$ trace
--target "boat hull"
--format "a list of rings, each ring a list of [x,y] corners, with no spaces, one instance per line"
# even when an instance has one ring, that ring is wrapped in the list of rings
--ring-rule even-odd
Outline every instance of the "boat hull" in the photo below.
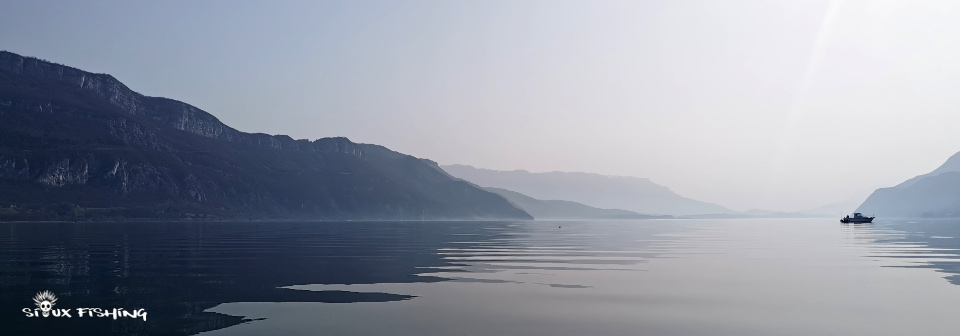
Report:
[[[873,220],[873,218],[852,218],[848,219],[840,219],[841,223],[871,223]]]

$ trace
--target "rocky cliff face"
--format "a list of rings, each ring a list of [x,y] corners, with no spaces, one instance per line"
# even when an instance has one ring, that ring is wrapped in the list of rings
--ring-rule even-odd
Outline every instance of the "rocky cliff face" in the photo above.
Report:
[[[27,219],[116,217],[289,218],[320,219],[530,219],[529,215],[498,196],[448,176],[435,165],[376,145],[354,143],[345,138],[325,138],[314,141],[236,131],[205,111],[175,100],[142,96],[108,75],[93,73],[0,51],[0,214]]]
[[[0,51],[0,71],[31,78],[56,82],[65,86],[79,88],[104,98],[111,103],[130,113],[137,114],[143,114],[143,105],[141,101],[142,96],[132,91],[113,77],[105,74],[94,74],[73,68],[32,58],[23,57],[14,53]]]
[[[278,149],[288,149],[312,152],[335,151],[362,155],[362,147],[344,138],[324,138],[312,142],[307,140],[295,140],[287,136],[240,132],[220,122],[215,116],[188,104],[171,99],[145,96],[131,90],[121,82],[108,74],[94,74],[70,67],[33,58],[25,57],[10,52],[0,51],[0,71],[35,80],[49,81],[67,88],[74,88],[84,95],[89,95],[100,98],[122,111],[132,115],[147,116],[179,130],[214,139],[232,142],[262,146]],[[60,106],[51,106],[50,102],[36,101],[31,108],[38,112],[50,111]],[[0,103],[9,106],[14,102],[9,100]]]

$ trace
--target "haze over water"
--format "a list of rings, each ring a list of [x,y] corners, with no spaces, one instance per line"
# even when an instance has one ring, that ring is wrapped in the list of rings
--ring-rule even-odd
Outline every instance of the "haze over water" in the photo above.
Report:
[[[8,224],[0,234],[0,277],[4,289],[0,322],[20,328],[14,335],[56,331],[95,335],[114,333],[241,335],[285,334],[500,335],[515,334],[538,335],[806,335],[817,334],[926,335],[946,334],[960,326],[960,288],[944,278],[960,272],[954,265],[960,258],[960,233],[954,221],[931,220],[914,223],[886,221],[864,226],[842,225],[831,219],[679,220],[587,222],[552,222],[206,223],[177,223],[142,225],[132,223]],[[99,306],[144,307],[150,313],[147,323],[103,320],[23,318],[20,308],[32,306],[31,296],[42,289],[56,292],[63,307]]]

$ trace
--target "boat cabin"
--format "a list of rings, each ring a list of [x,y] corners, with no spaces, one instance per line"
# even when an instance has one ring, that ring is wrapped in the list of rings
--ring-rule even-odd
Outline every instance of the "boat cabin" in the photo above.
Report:
[[[842,218],[841,219],[841,223],[870,223],[873,221],[874,217],[863,216],[862,213],[853,213],[852,216],[846,216]]]

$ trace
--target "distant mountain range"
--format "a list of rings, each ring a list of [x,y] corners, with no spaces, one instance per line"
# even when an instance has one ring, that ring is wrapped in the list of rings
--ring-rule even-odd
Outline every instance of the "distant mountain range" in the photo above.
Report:
[[[40,219],[79,220],[96,218],[223,219],[249,218],[256,219],[532,219],[530,215],[499,196],[447,175],[433,162],[398,153],[377,145],[355,143],[345,138],[325,138],[314,141],[292,139],[287,136],[240,132],[220,122],[216,117],[189,104],[165,98],[149,97],[133,91],[110,75],[92,73],[8,52],[0,52],[0,219],[36,220]]]
[[[943,164],[935,170],[929,173],[917,176],[892,187],[877,189],[857,208],[857,212],[885,217],[960,217],[960,152],[952,156]]]
[[[796,212],[774,211],[752,209],[744,212],[728,214],[706,214],[679,216],[678,218],[685,219],[760,219],[783,218],[828,218],[836,215],[832,215],[815,213]]]
[[[451,175],[471,182],[483,187],[504,189],[520,193],[538,200],[561,200],[570,201],[596,208],[607,209],[621,209],[640,214],[671,215],[675,216],[705,214],[733,214],[737,212],[719,205],[695,200],[678,195],[668,188],[642,178],[603,175],[590,173],[568,172],[556,172],[534,173],[522,170],[504,171],[477,168],[464,165],[443,165],[442,168]]]
[[[494,188],[483,188],[486,190],[499,194],[515,205],[524,210],[538,220],[585,220],[608,219],[659,219],[674,218],[673,216],[663,215],[647,215],[625,210],[615,209],[602,209],[589,206],[575,202],[562,200],[540,200],[519,193],[504,189]]]

